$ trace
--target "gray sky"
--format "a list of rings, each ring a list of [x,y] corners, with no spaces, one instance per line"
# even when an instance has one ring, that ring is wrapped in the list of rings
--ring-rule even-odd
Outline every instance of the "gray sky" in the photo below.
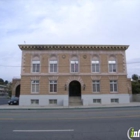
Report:
[[[18,44],[24,44],[25,40],[27,44],[115,44],[130,45],[129,49],[126,51],[127,61],[128,77],[135,73],[140,75],[140,53],[139,49],[140,41],[140,0],[0,0],[0,78],[11,81],[13,77],[20,77],[21,55],[21,51],[18,46]]]

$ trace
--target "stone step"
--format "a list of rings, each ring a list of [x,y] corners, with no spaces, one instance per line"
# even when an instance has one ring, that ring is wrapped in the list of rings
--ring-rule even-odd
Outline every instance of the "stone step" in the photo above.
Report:
[[[76,101],[75,103],[73,102],[68,104],[70,105],[68,106],[82,106],[82,102],[77,103]]]
[[[81,98],[82,97],[69,97],[69,101],[78,101],[79,100],[80,102]]]
[[[81,97],[69,97],[69,105],[72,106],[81,106],[82,104],[82,102]]]

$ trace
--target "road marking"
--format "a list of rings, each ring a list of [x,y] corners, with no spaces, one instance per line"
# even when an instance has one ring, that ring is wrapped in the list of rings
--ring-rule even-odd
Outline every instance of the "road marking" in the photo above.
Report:
[[[66,130],[13,130],[13,132],[71,132],[75,130],[73,129],[70,129]]]

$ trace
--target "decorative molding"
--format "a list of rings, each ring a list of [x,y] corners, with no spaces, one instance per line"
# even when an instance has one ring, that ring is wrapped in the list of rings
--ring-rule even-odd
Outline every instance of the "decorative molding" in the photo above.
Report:
[[[96,76],[98,75],[94,76],[91,76],[91,79],[94,80],[101,80],[101,76]]]
[[[81,77],[79,76],[73,76],[69,77],[66,83],[67,86],[71,83],[69,82],[76,81],[80,82],[81,86],[85,84],[84,83]]]
[[[58,76],[52,76],[47,78],[50,80],[58,80]]]
[[[108,76],[109,80],[118,80],[118,76]]]
[[[83,55],[83,58],[86,59],[87,57],[87,55]]]
[[[98,76],[99,75],[106,76],[111,75],[111,73],[81,73],[77,74],[76,72],[76,76],[94,76],[96,74]],[[25,74],[21,74],[24,76],[52,76],[55,74],[49,73],[41,73],[37,74],[31,73],[27,73]],[[70,73],[55,73],[56,76],[72,76],[72,74]],[[124,73],[117,73],[118,76],[119,75],[125,75],[125,76],[128,74]],[[116,73],[112,73],[112,77],[113,76],[116,75]]]
[[[24,52],[23,52],[22,59],[22,65],[21,72],[22,74],[25,73],[25,66],[24,68],[25,64],[25,57],[26,53]]]
[[[128,45],[54,45],[56,44],[52,45],[45,45],[41,44],[43,45],[39,44],[40,45],[36,44],[20,44],[18,45],[21,50],[125,50],[130,46]]]
[[[40,50],[22,50],[24,53],[29,54],[35,54],[33,53],[37,52],[41,54],[46,54],[50,56],[50,54],[58,54],[56,55],[61,54],[71,54],[69,55],[75,54],[80,55],[83,54],[81,55],[89,54],[87,55],[91,54],[89,55],[95,55],[95,54],[99,56],[99,55],[104,54],[120,54],[125,53],[124,50],[112,50],[114,51],[108,50],[85,50],[87,51],[83,50],[65,50],[61,49],[63,50],[42,50],[44,51]]]
[[[40,77],[34,76],[35,77],[30,77],[31,80],[40,80]]]
[[[62,55],[62,58],[65,59],[66,57],[66,55]]]

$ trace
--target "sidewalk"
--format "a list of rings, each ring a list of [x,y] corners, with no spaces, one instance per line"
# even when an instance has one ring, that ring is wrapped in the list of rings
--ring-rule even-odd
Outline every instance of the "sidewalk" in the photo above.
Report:
[[[130,102],[132,103],[124,104],[104,104],[106,105],[100,104],[85,106],[70,106],[66,107],[62,106],[33,106],[35,105],[30,106],[26,106],[10,105],[6,105],[8,104],[4,105],[0,105],[0,110],[46,110],[61,109],[101,109],[105,108],[103,109],[108,108],[125,108],[136,107],[140,107],[140,102]]]

